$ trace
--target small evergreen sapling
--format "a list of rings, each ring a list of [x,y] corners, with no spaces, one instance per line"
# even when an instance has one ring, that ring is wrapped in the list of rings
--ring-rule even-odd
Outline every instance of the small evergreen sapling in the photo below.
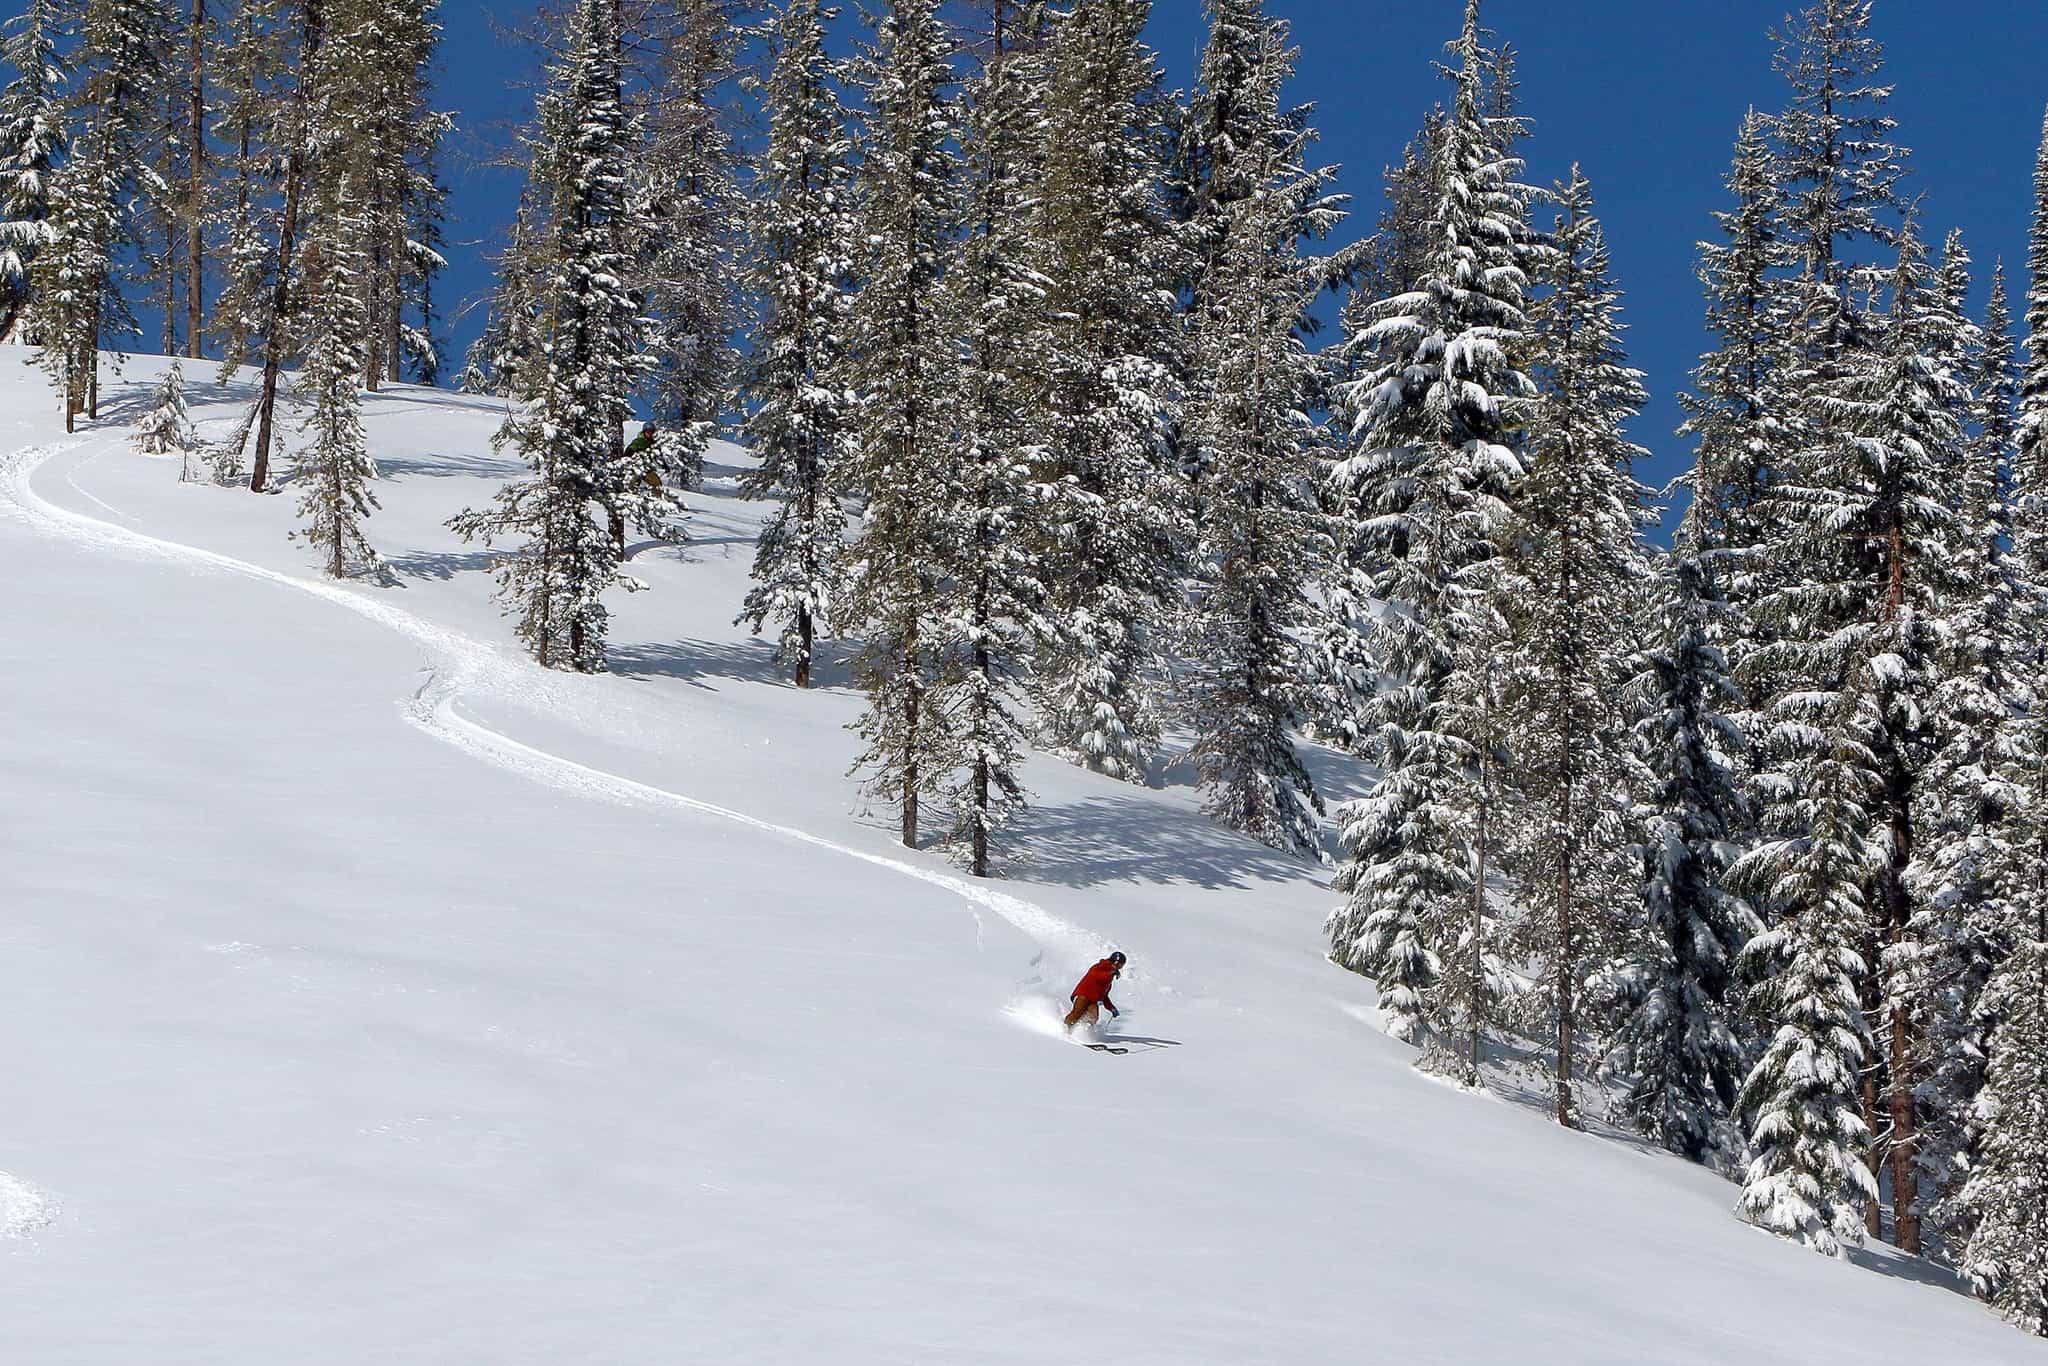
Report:
[[[180,456],[183,462],[181,481],[196,482],[201,478],[196,460],[204,451],[190,418],[181,366],[175,359],[157,387],[151,410],[138,423],[130,441],[139,452],[153,456]]]

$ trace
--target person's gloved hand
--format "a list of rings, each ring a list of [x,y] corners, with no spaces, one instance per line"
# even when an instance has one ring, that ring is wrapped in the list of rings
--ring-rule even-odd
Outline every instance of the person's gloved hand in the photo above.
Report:
[[[1120,1018],[1120,1011],[1113,1006],[1108,1007],[1113,1018]]]

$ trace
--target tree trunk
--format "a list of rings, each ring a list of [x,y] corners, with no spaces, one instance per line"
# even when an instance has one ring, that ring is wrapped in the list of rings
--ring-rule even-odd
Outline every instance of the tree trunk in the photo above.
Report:
[[[180,228],[166,205],[163,217],[162,267],[160,303],[160,354],[169,357],[178,355],[177,341],[179,264],[177,255],[182,245]],[[163,170],[167,182],[173,169],[167,154]]]
[[[371,170],[370,179],[373,188],[369,214],[370,260],[367,272],[369,305],[372,324],[364,341],[362,383],[367,392],[377,392],[385,370],[385,357],[383,348],[382,305],[391,267],[384,180],[377,170]],[[373,146],[385,145],[381,119],[371,138]]]
[[[339,512],[344,495],[339,461],[330,459],[330,466],[328,472],[331,493],[336,511],[336,519],[333,525],[329,572],[331,577],[338,580],[345,577],[344,542],[343,528]]]
[[[270,312],[267,323],[254,459],[250,487],[255,493],[264,491],[268,482],[270,447],[278,387],[286,341],[291,278],[305,172],[308,109],[307,84],[314,74],[322,33],[322,0],[304,0],[300,65],[293,98],[297,111],[297,125],[293,131],[294,144],[287,157],[284,198]]]
[[[1871,1175],[1874,1187],[1880,1188],[1884,1174],[1880,1143],[1880,1060],[1872,1059],[1864,1067],[1858,1088],[1862,1116],[1871,1137],[1864,1161]],[[1858,986],[1865,1019],[1874,1021],[1880,1017],[1881,1001],[1876,975],[1874,971],[1866,973]],[[1881,1201],[1873,1199],[1865,1203],[1865,1230],[1871,1238],[1882,1240],[1884,1227]],[[1868,942],[1871,961],[1875,961],[1877,944],[1874,937]]]
[[[1490,803],[1485,793],[1487,779],[1487,758],[1481,754],[1481,797],[1478,816],[1476,874],[1471,901],[1471,948],[1472,998],[1470,1004],[1470,1031],[1468,1061],[1472,1084],[1479,1085],[1482,1057],[1483,1023],[1482,1016],[1484,956],[1482,939],[1484,926],[1485,892],[1488,871]]]
[[[902,776],[901,842],[907,849],[917,848],[919,820],[919,797],[922,781],[918,740],[923,691],[914,627],[903,647],[902,665],[906,679],[903,720],[905,727]]]
[[[1558,998],[1557,1122],[1566,1127],[1578,1127],[1573,1106],[1572,1083],[1575,1020],[1572,898],[1573,884],[1571,860],[1567,854],[1560,863],[1557,909],[1560,959],[1557,988]]]
[[[403,225],[397,221],[394,207],[395,235],[392,246],[394,254],[389,277],[389,296],[385,317],[385,339],[386,381],[394,384],[402,382],[403,320],[405,270]]]
[[[188,58],[190,65],[187,139],[189,145],[186,202],[186,263],[187,275],[185,355],[191,359],[201,358],[204,321],[206,144],[204,62],[205,0],[191,0]]]
[[[1921,1250],[1921,1221],[1918,1209],[1918,1153],[1916,1099],[1917,1080],[1915,1019],[1909,1006],[1901,1002],[1896,984],[1890,992],[1889,1104],[1891,1129],[1888,1155],[1892,1182],[1894,1241],[1901,1250],[1917,1256]],[[1891,944],[1902,945],[1907,938],[1910,905],[1902,874],[1910,860],[1914,841],[1905,784],[1894,783],[1891,837],[1893,866],[1887,872],[1884,889]]]
[[[798,649],[795,670],[794,684],[799,690],[811,687],[815,628],[812,615],[807,606],[799,606],[797,614]]]

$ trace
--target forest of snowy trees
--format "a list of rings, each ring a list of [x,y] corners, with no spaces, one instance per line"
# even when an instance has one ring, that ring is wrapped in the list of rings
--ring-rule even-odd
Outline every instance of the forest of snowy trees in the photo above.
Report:
[[[1869,1237],[1954,1265],[2012,1323],[2048,1335],[2048,134],[2020,318],[1999,263],[1981,317],[1967,305],[1979,264],[1912,197],[1867,0],[1817,0],[1772,35],[1784,84],[1743,120],[1699,270],[1713,342],[1683,396],[1694,464],[1668,550],[1631,429],[1648,395],[1626,352],[1622,295],[1588,178],[1525,184],[1514,53],[1469,1],[1370,234],[1339,246],[1350,205],[1294,90],[1295,40],[1264,0],[1211,0],[1195,90],[1173,92],[1144,36],[1152,0],[873,0],[858,44],[823,0],[561,0],[538,17],[546,70],[521,141],[527,183],[498,247],[495,296],[459,383],[505,402],[497,443],[528,471],[452,526],[493,546],[504,607],[541,665],[603,671],[609,594],[630,589],[628,534],[679,540],[709,440],[724,432],[751,449],[744,491],[774,505],[739,619],[770,637],[799,688],[836,658],[864,697],[858,773],[909,844],[943,843],[978,877],[999,873],[1030,747],[1138,784],[1186,760],[1216,821],[1283,852],[1337,859],[1330,957],[1376,980],[1388,1029],[1465,1085],[1508,1039],[1542,1049],[1562,1125],[1597,1087],[1647,1139],[1737,1177],[1743,1218],[1829,1254]],[[266,491],[288,461],[307,539],[332,576],[384,573],[370,535],[377,475],[358,412],[366,388],[440,379],[443,186],[431,0],[29,0],[0,46],[0,336],[32,347],[68,423],[94,420],[117,347],[146,344],[246,383],[246,418],[201,449],[173,368],[136,440],[186,455],[185,476]],[[1375,774],[1367,796],[1328,811],[1299,749],[1309,742],[1358,756]]]

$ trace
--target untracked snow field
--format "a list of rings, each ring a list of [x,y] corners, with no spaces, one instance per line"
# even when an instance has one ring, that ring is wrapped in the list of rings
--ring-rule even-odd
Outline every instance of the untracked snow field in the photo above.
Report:
[[[1911,1264],[1877,1255],[1830,1263],[1739,1224],[1724,1180],[1618,1138],[1558,1131],[1533,1108],[1433,1084],[1371,1022],[1371,986],[1322,959],[1327,873],[1210,827],[1184,784],[1137,790],[1035,757],[1007,878],[975,885],[936,855],[903,852],[848,778],[858,700],[834,670],[808,695],[786,685],[766,645],[733,626],[763,509],[733,496],[739,451],[718,447],[683,548],[640,547],[631,565],[650,591],[617,597],[611,676],[547,674],[524,661],[490,596],[489,556],[442,529],[513,472],[489,447],[496,404],[406,387],[370,397],[365,415],[386,476],[369,533],[398,571],[396,587],[324,584],[312,549],[288,540],[298,499],[178,484],[178,463],[135,455],[125,438],[164,362],[133,360],[99,423],[67,438],[46,381],[0,346],[0,672],[7,694],[0,802],[0,1360],[5,1366],[673,1363],[940,1366],[1105,1360],[1135,1366],[1916,1362],[1960,1366],[2048,1362],[2048,1352]],[[1055,1019],[1071,980],[1112,944],[1128,951],[1122,1057],[1065,1044]],[[237,410],[204,366],[187,376],[201,424],[217,434]],[[1338,798],[1362,779],[1327,754],[1318,765]]]

